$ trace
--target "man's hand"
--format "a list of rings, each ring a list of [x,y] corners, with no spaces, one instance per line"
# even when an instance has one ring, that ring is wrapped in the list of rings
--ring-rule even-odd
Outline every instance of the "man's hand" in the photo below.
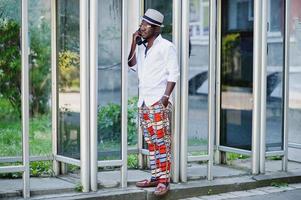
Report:
[[[137,37],[141,37],[140,32],[137,30],[134,34],[133,32],[132,40],[132,44],[136,46],[136,39]]]
[[[167,107],[169,102],[169,98],[165,96],[164,95],[161,99],[161,101],[164,107],[166,108]]]

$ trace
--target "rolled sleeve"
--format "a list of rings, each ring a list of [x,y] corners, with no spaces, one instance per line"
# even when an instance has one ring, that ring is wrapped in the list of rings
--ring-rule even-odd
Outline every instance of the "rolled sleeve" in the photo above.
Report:
[[[135,72],[137,71],[137,64],[133,66],[129,66],[130,69]]]
[[[168,76],[167,81],[170,82],[177,82],[178,79],[180,74],[179,69],[178,61],[177,56],[176,48],[174,46],[170,46],[168,50],[167,59],[167,63],[166,68],[168,72]]]

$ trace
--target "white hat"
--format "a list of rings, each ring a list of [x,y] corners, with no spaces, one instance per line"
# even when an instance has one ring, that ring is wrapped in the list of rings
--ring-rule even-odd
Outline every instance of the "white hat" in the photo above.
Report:
[[[162,23],[163,23],[164,16],[159,11],[152,9],[148,9],[145,13],[143,17],[142,16],[142,20],[144,20],[150,24],[158,26],[163,27]]]

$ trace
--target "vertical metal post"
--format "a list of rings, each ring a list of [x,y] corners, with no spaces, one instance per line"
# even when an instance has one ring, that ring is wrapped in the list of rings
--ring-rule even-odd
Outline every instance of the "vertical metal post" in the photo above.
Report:
[[[89,178],[90,173],[89,172],[89,128],[89,92],[88,73],[89,69],[88,50],[89,46],[88,35],[89,30],[88,23],[88,1],[84,0],[80,0],[80,155],[81,177],[81,183],[83,187],[83,192],[88,192],[90,183]]]
[[[216,124],[215,129],[216,130],[215,135],[215,148],[216,146],[215,153],[214,157],[216,165],[221,163],[221,153],[218,148],[220,144],[220,113],[221,91],[220,86],[221,78],[220,74],[221,68],[221,13],[221,0],[217,0],[217,16],[216,25],[217,23],[216,32],[216,59],[216,97],[215,108],[216,106],[215,115],[215,120]]]
[[[174,110],[172,120],[172,126],[173,134],[172,142],[173,140],[172,147],[172,153],[173,155],[171,173],[172,179],[175,183],[179,181],[180,161],[180,139],[179,141],[180,135],[180,111],[181,107],[180,100],[180,87],[180,80],[178,80],[176,84],[174,94],[175,92]],[[181,56],[181,37],[180,33],[181,29],[181,2],[183,2],[184,1],[177,0],[173,0],[173,18],[172,23],[173,31],[172,29],[173,37],[173,42],[175,45],[177,50],[178,56],[178,63],[182,63],[180,62]]]
[[[98,86],[97,82],[98,78],[98,19],[98,0],[90,0],[90,96],[90,146],[90,166],[91,174],[90,172],[91,188],[92,191],[97,191],[98,187],[97,182],[97,178],[98,168],[97,163],[98,159],[97,142],[97,124],[98,102],[97,103],[98,95]]]
[[[215,129],[215,80],[216,58],[216,25],[217,27],[216,18],[216,0],[213,0],[209,2],[210,9],[209,13],[210,17],[209,50],[209,67],[208,72],[209,70],[208,91],[208,155],[209,157],[207,171],[207,179],[212,181],[213,177],[212,169],[213,167],[214,143]]]
[[[261,86],[261,105],[260,112],[261,113],[260,126],[260,173],[265,173],[265,168],[266,146],[266,102],[267,80],[267,21],[268,5],[268,1],[262,1],[262,18],[261,16],[262,22],[261,28],[262,30],[261,35],[262,39],[261,46]]]
[[[127,112],[128,107],[127,104],[128,100],[127,83],[128,68],[127,59],[127,28],[127,3],[129,3],[125,0],[122,0],[122,53],[122,66],[121,64],[122,72],[122,107],[122,112],[121,123],[122,127],[121,131],[122,137],[122,157],[121,178],[121,186],[123,187],[127,187],[127,151],[128,147],[127,140],[127,115],[128,117]]]
[[[282,169],[283,171],[287,171],[288,167],[288,114],[289,94],[289,58],[290,38],[290,5],[291,1],[289,0],[285,0],[285,35],[284,64],[284,94],[284,103],[283,110],[284,108],[283,117],[284,117],[283,122],[283,135],[284,133],[283,144],[284,155],[282,158]]]
[[[182,4],[182,28],[181,33],[182,31],[181,52],[181,117],[180,121],[181,127],[180,137],[181,141],[180,146],[180,180],[183,182],[187,182],[187,163],[188,157],[187,153],[188,137],[187,138],[188,130],[188,91],[189,61],[189,1],[183,1]]]
[[[57,134],[58,126],[57,128],[58,116],[58,106],[57,102],[58,98],[57,91],[58,93],[57,84],[57,52],[56,33],[57,35],[56,28],[56,15],[57,9],[56,4],[56,0],[51,0],[51,69],[52,75],[51,73],[52,79],[52,108],[52,153],[54,157],[53,162],[53,169],[55,176],[59,175],[59,162],[55,160],[55,156],[57,155]]]
[[[21,47],[22,49],[22,54],[21,58],[22,62],[22,114],[22,129],[23,159],[24,170],[23,175],[23,198],[30,198],[30,181],[29,158],[29,56],[29,49],[28,26],[28,0],[22,0],[22,29],[21,27],[22,35]]]
[[[141,169],[145,167],[145,165],[144,161],[146,156],[144,156],[141,152],[141,151],[143,148],[143,134],[142,130],[140,126],[140,120],[138,117],[138,165],[140,169],[141,167]],[[140,16],[144,10],[144,0],[139,0],[139,18]],[[139,89],[138,91],[138,96],[139,94]]]
[[[261,34],[262,28],[261,30],[262,10],[262,0],[254,0],[254,26],[253,49],[253,105],[252,128],[252,174],[259,174],[259,164],[260,142],[260,119],[261,115],[260,111],[261,105],[261,100],[260,96],[261,92],[261,70],[260,72],[261,66],[261,42],[262,42],[261,38]]]

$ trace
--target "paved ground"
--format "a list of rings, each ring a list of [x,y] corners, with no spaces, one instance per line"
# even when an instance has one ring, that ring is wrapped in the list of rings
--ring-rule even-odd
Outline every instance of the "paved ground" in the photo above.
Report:
[[[242,200],[263,200],[261,199],[268,200],[296,200],[301,199],[301,185],[300,183],[298,184],[292,184],[284,186],[278,185],[278,187],[274,186],[275,187],[264,187],[250,190],[233,192],[226,193],[222,193],[217,195],[212,195],[195,197],[183,199],[181,200],[221,200],[225,199],[238,200],[244,199]]]

